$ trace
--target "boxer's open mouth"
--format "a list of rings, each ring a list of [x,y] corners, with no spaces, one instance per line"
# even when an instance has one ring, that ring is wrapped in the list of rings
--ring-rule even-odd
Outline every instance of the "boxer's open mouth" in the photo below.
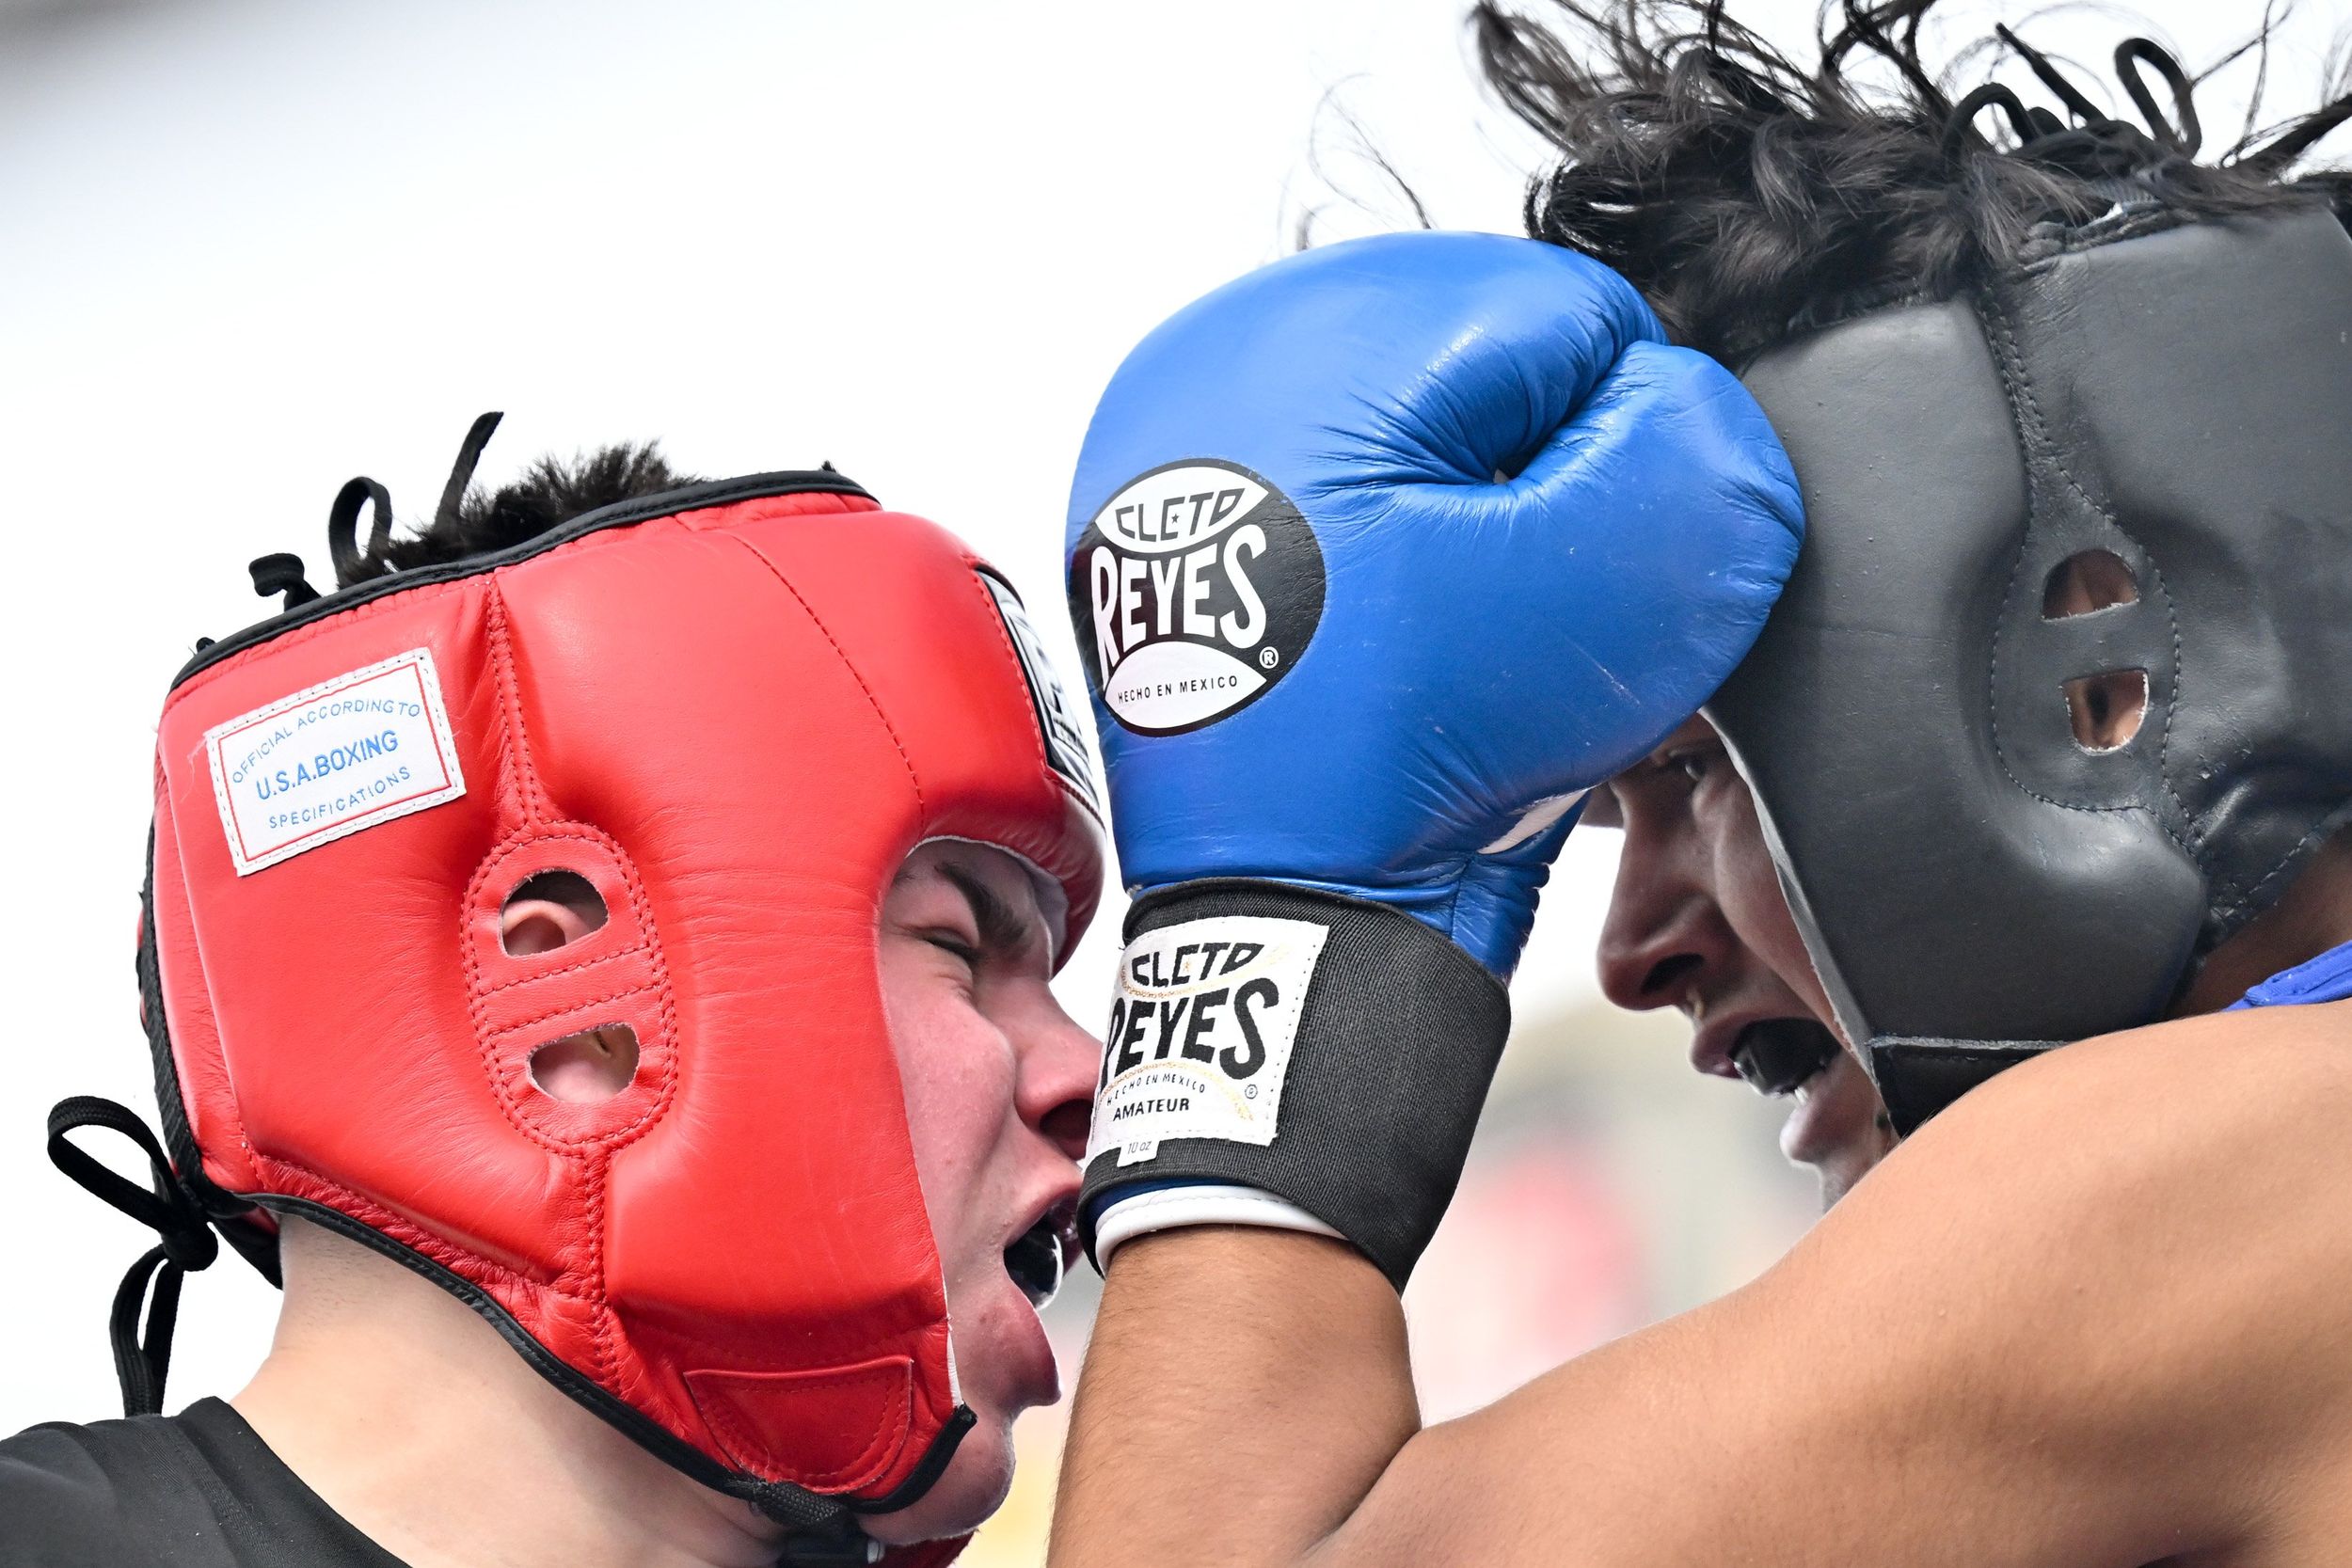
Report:
[[[1057,1293],[1068,1258],[1074,1249],[1074,1202],[1057,1203],[1004,1249],[1006,1271],[1032,1306],[1041,1309]]]
[[[1840,1047],[1835,1036],[1824,1026],[1810,1018],[1783,1018],[1758,1021],[1742,1029],[1733,1042],[1729,1057],[1741,1077],[1759,1092],[1769,1096],[1789,1095],[1836,1060]]]

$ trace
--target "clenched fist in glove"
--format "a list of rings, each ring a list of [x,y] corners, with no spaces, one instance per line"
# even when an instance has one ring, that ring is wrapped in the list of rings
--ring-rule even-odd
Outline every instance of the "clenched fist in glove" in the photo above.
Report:
[[[1070,508],[1069,590],[1105,760],[1121,874],[1134,895],[1088,1164],[1083,1216],[1099,1260],[1123,1237],[1170,1224],[1244,1222],[1325,1230],[1352,1241],[1401,1286],[1449,1200],[1509,1021],[1504,983],[1526,939],[1539,889],[1585,791],[1642,755],[1707,700],[1753,642],[1796,556],[1803,526],[1795,478],[1762,413],[1727,371],[1673,346],[1629,284],[1590,259],[1532,240],[1420,231],[1335,245],[1263,267],[1180,311],[1133,351],[1103,396],[1081,454]]]

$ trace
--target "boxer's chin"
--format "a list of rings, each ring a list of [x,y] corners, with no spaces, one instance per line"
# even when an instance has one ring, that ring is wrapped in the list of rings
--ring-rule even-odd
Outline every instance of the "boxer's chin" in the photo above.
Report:
[[[894,1546],[968,1534],[996,1512],[1009,1494],[1013,1477],[1014,1452],[1009,1423],[983,1415],[961,1442],[946,1471],[919,1500],[899,1511],[868,1516],[861,1522],[866,1533],[879,1542]]]
[[[1851,1051],[1840,1051],[1833,1062],[1795,1090],[1792,1111],[1782,1135],[1782,1151],[1790,1161],[1812,1167],[1820,1180],[1824,1211],[1838,1201],[1892,1148],[1894,1143],[1873,1084]]]

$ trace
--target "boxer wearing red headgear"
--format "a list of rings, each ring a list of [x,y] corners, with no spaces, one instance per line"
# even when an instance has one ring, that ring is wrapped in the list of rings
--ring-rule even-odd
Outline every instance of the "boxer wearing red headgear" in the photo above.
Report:
[[[1045,986],[1093,911],[1100,835],[1083,754],[1012,589],[943,531],[879,505],[830,469],[679,486],[646,454],[606,454],[599,495],[526,494],[471,512],[459,505],[485,417],[428,540],[393,544],[381,487],[354,481],[329,523],[342,591],[319,598],[284,557],[256,564],[285,612],[201,651],[175,682],[158,730],[155,834],[139,964],[169,1152],[151,1194],[111,1175],[66,1139],[76,1125],[145,1132],[106,1101],[67,1101],[51,1119],[59,1164],[163,1235],[119,1298],[115,1337],[130,1420],[33,1431],[0,1446],[0,1561],[765,1561],[787,1552],[865,1561],[867,1544],[955,1536],[993,1510],[1009,1478],[1011,1416],[1057,1393],[1035,1307],[1057,1284],[1097,1049]],[[277,1347],[244,1394],[166,1419],[157,1410],[181,1273],[211,1260],[215,1230],[289,1290]],[[157,1304],[142,1343],[135,1318],[151,1275]],[[372,498],[377,532],[362,552],[354,525]]]

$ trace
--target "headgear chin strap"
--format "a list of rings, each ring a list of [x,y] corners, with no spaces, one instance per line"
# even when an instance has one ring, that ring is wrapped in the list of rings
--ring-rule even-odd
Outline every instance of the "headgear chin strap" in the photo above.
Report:
[[[69,1101],[51,1125],[61,1165],[163,1235],[125,1285],[115,1323],[130,1407],[158,1409],[180,1272],[211,1261],[209,1222],[274,1278],[277,1218],[297,1214],[384,1253],[459,1296],[562,1390],[676,1467],[865,1560],[851,1516],[911,1503],[939,1474],[972,1418],[957,1397],[944,1283],[916,1177],[877,968],[880,901],[910,849],[938,836],[1001,846],[1046,880],[1065,956],[1096,904],[1101,836],[1081,743],[1011,589],[950,536],[828,472],[761,474],[611,506],[501,553],[376,578],[320,598],[292,567],[256,574],[287,611],[205,650],[176,678],[159,726],[151,869],[139,966],[167,1138],[151,1196],[68,1144],[72,1128],[133,1120],[101,1101]],[[550,953],[505,952],[502,908],[531,879],[560,871],[594,889],[604,924]],[[533,1052],[569,1037],[632,1037],[636,1070],[609,1099],[556,1098],[533,1079]],[[143,1346],[136,1315],[149,1275],[161,1281]]]
[[[2159,1019],[2205,955],[2274,902],[2352,807],[2352,238],[2324,208],[2220,223],[2187,221],[2143,198],[2083,228],[2042,228],[2017,263],[1968,297],[1884,308],[1768,352],[1743,376],[1788,446],[1810,518],[1806,549],[1758,644],[1708,709],[1754,790],[1793,912],[1844,1033],[1861,1050],[1898,1128],[1907,1131],[2003,1066],[2054,1045]],[[2077,737],[2069,684],[2145,705],[2122,744]],[[2107,607],[2069,614],[2069,575],[2108,582]]]

